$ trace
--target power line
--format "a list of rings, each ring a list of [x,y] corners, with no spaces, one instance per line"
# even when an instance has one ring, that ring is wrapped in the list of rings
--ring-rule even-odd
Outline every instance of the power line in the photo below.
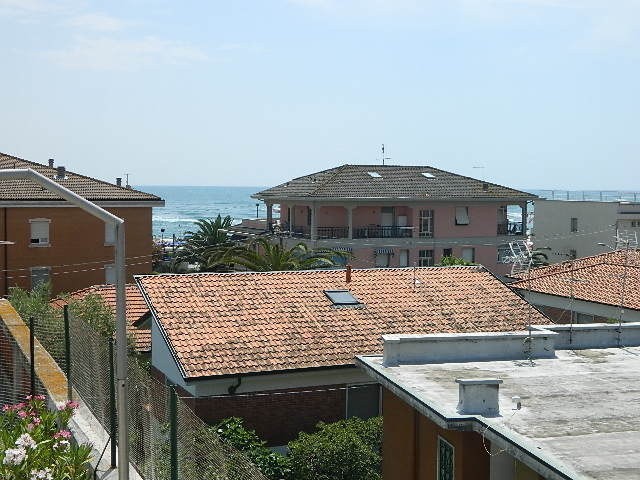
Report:
[[[113,258],[110,259],[94,261],[85,262],[69,264],[53,265],[39,265],[37,266],[52,268],[58,268],[80,266],[94,264],[108,264],[109,262],[113,262]],[[0,270],[0,272],[28,271],[32,268],[27,266],[26,268],[22,268],[8,269]],[[142,258],[153,257],[153,255],[144,255],[138,256],[126,257],[127,260],[133,260]]]

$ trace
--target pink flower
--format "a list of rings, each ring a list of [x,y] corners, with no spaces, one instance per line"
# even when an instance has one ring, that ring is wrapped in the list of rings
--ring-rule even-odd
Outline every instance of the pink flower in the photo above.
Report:
[[[26,418],[28,416],[27,412],[26,412],[22,410],[18,412],[18,416],[22,419]]]
[[[53,435],[53,438],[57,438],[55,439],[62,438],[68,439],[72,436],[70,431],[68,430],[60,430]]]
[[[10,411],[16,409],[16,405],[6,405],[2,407],[2,411],[5,412]]]
[[[79,403],[74,401],[68,401],[66,405],[67,405],[67,407],[72,409],[76,409],[79,407]]]

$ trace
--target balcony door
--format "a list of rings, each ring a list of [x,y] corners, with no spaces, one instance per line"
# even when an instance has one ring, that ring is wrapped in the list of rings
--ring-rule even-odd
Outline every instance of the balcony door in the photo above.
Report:
[[[386,227],[393,227],[394,225],[394,208],[392,207],[382,207],[381,212],[381,226]]]

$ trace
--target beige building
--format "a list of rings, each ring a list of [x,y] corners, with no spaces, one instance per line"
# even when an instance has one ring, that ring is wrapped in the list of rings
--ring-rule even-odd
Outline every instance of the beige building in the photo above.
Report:
[[[533,240],[536,249],[549,248],[548,256],[551,263],[561,262],[569,258],[585,257],[603,253],[606,249],[598,243],[604,243],[614,247],[616,232],[624,232],[640,234],[640,203],[616,201],[603,202],[597,201],[573,201],[536,199],[535,204],[535,217],[533,229]]]

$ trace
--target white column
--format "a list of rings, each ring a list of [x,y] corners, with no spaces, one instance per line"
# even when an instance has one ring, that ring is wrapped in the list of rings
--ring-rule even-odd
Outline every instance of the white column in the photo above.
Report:
[[[348,239],[351,240],[353,239],[353,212],[354,206],[346,206],[348,219]]]
[[[273,216],[273,205],[272,203],[268,203],[266,204],[267,212],[267,228],[270,232],[272,230]]]
[[[310,237],[311,241],[316,241],[317,239],[317,207],[314,203],[309,207],[311,210],[311,228]]]

